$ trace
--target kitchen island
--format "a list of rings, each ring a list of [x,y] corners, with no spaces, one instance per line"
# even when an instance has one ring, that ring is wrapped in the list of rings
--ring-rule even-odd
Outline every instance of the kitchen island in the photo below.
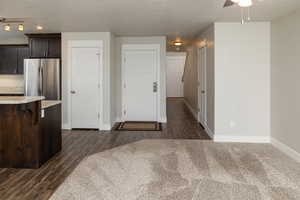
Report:
[[[45,101],[43,97],[5,96],[0,96],[0,168],[38,168],[61,150],[62,143],[61,126],[61,101]]]

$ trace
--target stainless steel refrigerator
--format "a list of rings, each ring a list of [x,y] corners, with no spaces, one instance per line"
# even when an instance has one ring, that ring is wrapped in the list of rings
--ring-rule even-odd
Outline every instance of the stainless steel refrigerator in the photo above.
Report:
[[[61,100],[61,94],[60,65],[60,59],[24,59],[24,70],[25,92],[25,96],[45,96],[46,100]]]

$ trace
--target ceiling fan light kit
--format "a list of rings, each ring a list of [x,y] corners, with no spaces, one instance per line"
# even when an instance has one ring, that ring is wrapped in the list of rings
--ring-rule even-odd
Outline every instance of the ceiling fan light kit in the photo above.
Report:
[[[234,5],[238,5],[241,9],[241,23],[244,24],[251,21],[250,10],[250,8],[253,4],[253,0],[226,0],[224,6],[223,6],[224,8],[233,6]],[[246,11],[245,13],[245,9],[247,9]]]

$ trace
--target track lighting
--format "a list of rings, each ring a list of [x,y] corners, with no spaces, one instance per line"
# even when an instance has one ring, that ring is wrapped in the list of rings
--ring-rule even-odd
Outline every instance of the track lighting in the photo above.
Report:
[[[20,31],[24,31],[24,25],[23,24],[19,24],[18,27],[19,32]]]
[[[11,30],[11,26],[9,24],[5,24],[7,25],[4,25],[4,30],[6,31],[10,31]]]

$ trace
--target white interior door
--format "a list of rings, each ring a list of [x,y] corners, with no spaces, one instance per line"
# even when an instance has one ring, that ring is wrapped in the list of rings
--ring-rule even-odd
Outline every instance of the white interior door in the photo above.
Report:
[[[71,49],[72,57],[72,65],[71,72],[72,70],[71,99],[71,124],[72,128],[78,128],[99,129],[99,92],[99,83],[100,85],[99,77],[101,53],[99,48],[81,48],[75,47]]]
[[[206,68],[206,47],[203,47],[198,50],[198,106],[199,110],[198,115],[199,122],[203,125],[207,126],[207,107],[206,109],[207,104],[207,100],[206,87],[207,87],[206,74],[207,69]]]
[[[141,50],[123,50],[123,110],[123,117],[124,121],[157,121],[157,94],[158,90],[157,79],[157,52],[154,50],[148,50],[145,49]]]
[[[185,56],[167,56],[167,97],[183,97],[183,85],[182,78],[184,71],[185,60]]]

